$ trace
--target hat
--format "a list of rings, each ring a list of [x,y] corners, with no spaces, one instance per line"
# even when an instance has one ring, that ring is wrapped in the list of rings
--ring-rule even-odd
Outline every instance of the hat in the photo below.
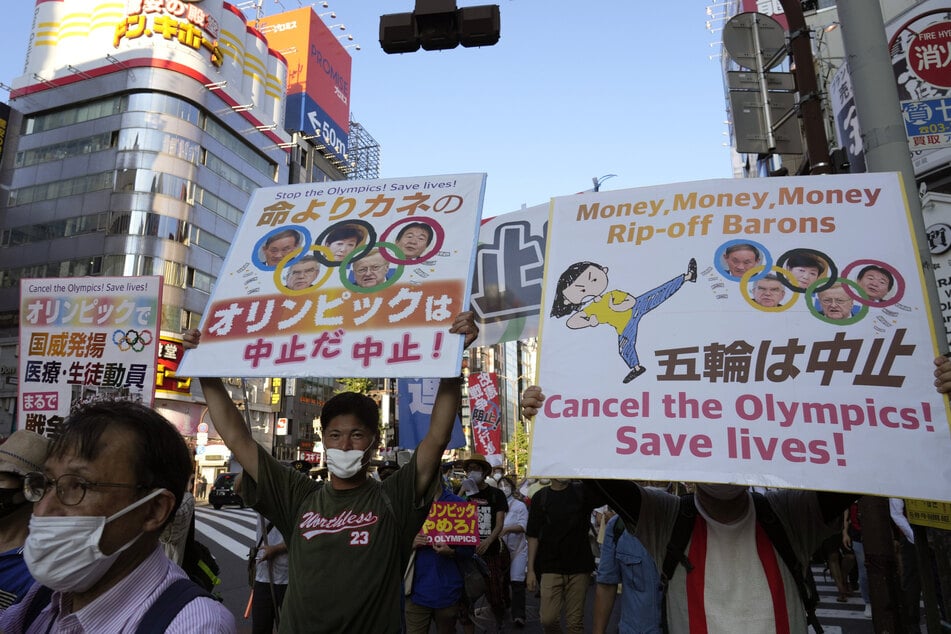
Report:
[[[478,463],[484,472],[491,472],[492,466],[482,454],[472,452],[466,457],[458,461],[459,465],[465,467],[466,464],[473,462]]]
[[[29,472],[41,471],[47,455],[49,442],[47,438],[34,432],[26,430],[16,430],[0,447],[0,472],[8,472],[23,476]]]

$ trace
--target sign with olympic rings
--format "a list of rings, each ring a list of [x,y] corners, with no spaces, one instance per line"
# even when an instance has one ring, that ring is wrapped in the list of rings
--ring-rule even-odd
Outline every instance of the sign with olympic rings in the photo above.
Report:
[[[219,376],[223,367],[240,376],[408,377],[452,375],[458,371],[462,350],[462,339],[446,332],[456,314],[468,308],[473,263],[485,183],[485,174],[452,175],[302,184],[258,189],[252,196],[227,256],[201,324],[202,340],[199,349],[186,353],[178,374],[185,376]]]
[[[18,428],[31,430],[51,437],[56,435],[59,425],[76,402],[104,396],[113,396],[137,400],[150,405],[154,400],[161,311],[161,278],[156,276],[141,277],[101,277],[25,279],[21,281],[20,370]]]

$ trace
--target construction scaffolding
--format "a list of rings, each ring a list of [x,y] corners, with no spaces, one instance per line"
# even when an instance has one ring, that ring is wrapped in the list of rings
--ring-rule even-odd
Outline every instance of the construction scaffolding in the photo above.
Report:
[[[379,178],[380,170],[380,145],[369,133],[365,127],[351,118],[349,136],[349,147],[348,158],[352,165],[352,169],[347,176],[348,179],[374,179]]]

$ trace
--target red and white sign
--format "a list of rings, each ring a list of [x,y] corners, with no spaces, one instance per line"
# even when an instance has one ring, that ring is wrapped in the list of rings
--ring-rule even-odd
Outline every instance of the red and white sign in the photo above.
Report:
[[[496,373],[471,373],[468,378],[468,384],[470,408],[470,416],[474,447],[476,451],[484,456],[492,464],[501,464],[501,412]]]
[[[907,56],[910,69],[921,79],[930,84],[945,88],[951,88],[951,22],[946,21],[933,24],[917,34],[912,41],[909,47]]]

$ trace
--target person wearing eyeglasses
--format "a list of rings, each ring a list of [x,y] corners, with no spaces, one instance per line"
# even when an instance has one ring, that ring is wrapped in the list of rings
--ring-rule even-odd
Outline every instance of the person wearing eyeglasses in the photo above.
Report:
[[[369,288],[377,286],[386,281],[389,267],[388,263],[381,254],[378,249],[373,249],[365,256],[353,262],[352,268],[356,285],[362,288]]]
[[[313,284],[317,279],[320,268],[319,263],[316,256],[308,255],[295,262],[288,270],[285,284],[289,290],[302,290],[307,288]]]
[[[33,505],[23,494],[24,477],[28,473],[41,469],[46,457],[49,442],[46,437],[28,430],[17,430],[0,447],[0,611],[22,599],[33,585],[33,579],[23,558],[23,546],[27,536]]]
[[[845,291],[842,283],[838,283],[816,294],[819,302],[820,314],[832,320],[842,320],[849,319],[852,315],[854,301]]]
[[[54,631],[133,632],[139,623],[162,622],[150,608],[157,604],[170,620],[161,631],[227,633],[236,631],[234,618],[224,606],[190,581],[184,571],[168,559],[159,543],[159,535],[180,504],[191,472],[191,454],[177,429],[161,415],[143,405],[125,401],[100,401],[78,407],[62,424],[41,470],[24,475],[23,494],[34,506],[23,556],[36,582],[22,601],[0,614],[0,632],[33,634]],[[177,605],[170,596],[178,590],[187,593],[188,601]]]
[[[753,286],[753,301],[757,304],[766,308],[775,308],[780,306],[785,294],[785,288],[775,274],[770,274],[756,281]]]

